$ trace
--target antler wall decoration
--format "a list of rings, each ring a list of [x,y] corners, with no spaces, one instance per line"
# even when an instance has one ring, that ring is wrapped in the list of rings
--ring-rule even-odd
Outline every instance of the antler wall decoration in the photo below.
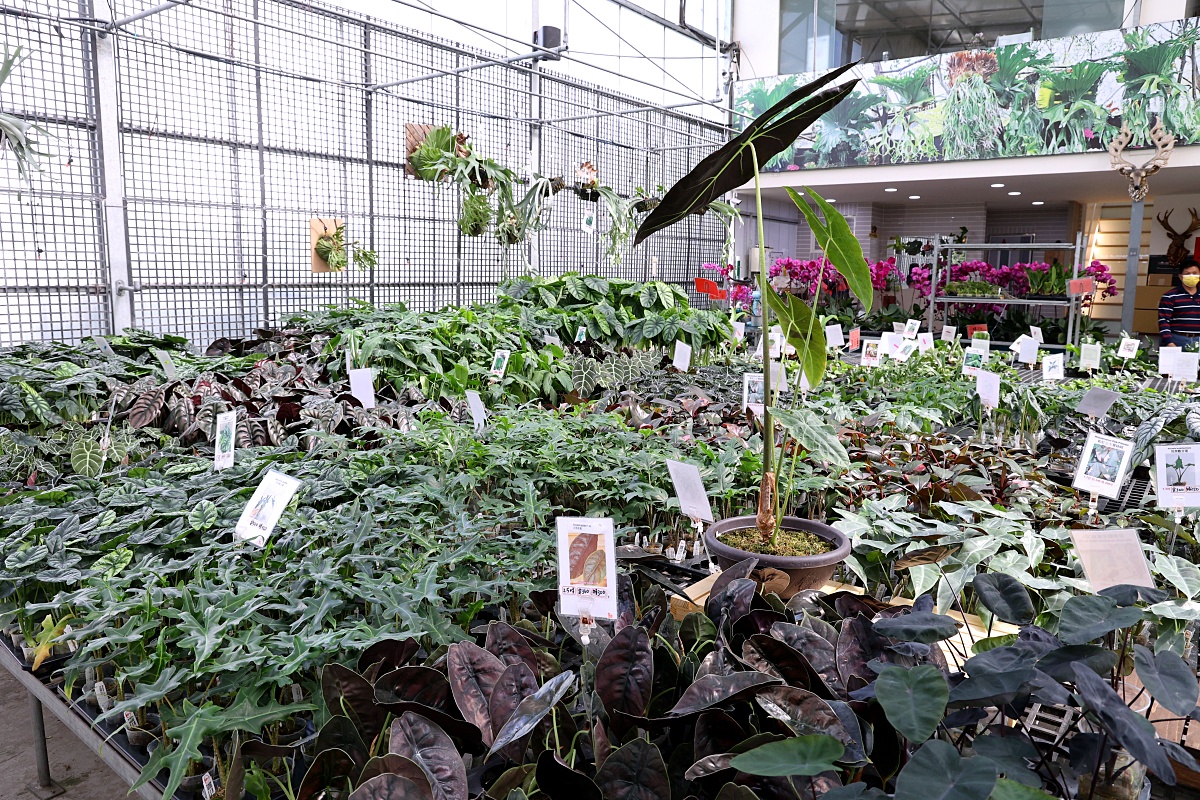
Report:
[[[1188,255],[1187,240],[1195,231],[1200,230],[1200,217],[1194,208],[1187,209],[1191,215],[1191,223],[1183,232],[1176,232],[1168,221],[1173,210],[1169,210],[1156,216],[1161,226],[1166,230],[1171,241],[1166,254],[1168,263],[1172,266],[1178,266]]]
[[[1133,134],[1125,124],[1109,147],[1112,168],[1129,179],[1129,195],[1134,202],[1144,200],[1149,191],[1148,178],[1166,165],[1175,146],[1175,136],[1163,129],[1161,119],[1150,130],[1150,139],[1155,147],[1155,155],[1139,166],[1128,161],[1123,154],[1126,147],[1132,140]]]

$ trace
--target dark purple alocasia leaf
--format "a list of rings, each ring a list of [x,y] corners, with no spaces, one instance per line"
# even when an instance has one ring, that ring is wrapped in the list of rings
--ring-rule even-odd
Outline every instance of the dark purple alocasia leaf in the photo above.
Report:
[[[548,681],[539,689],[521,700],[502,727],[498,728],[492,750],[496,751],[509,746],[518,747],[516,761],[525,748],[523,743],[529,735],[554,708],[560,705],[575,683],[574,672],[563,672]]]
[[[445,710],[450,707],[451,690],[448,679],[439,671],[428,667],[418,666],[405,666],[383,674],[376,680],[374,687],[375,699],[378,704],[383,705],[405,702],[412,702]]]
[[[753,696],[759,692],[782,683],[779,679],[757,672],[739,672],[727,676],[709,675],[696,681],[685,691],[676,704],[664,717],[669,718],[678,718],[696,715],[713,708],[717,708]]]
[[[612,752],[602,768],[597,771],[596,782],[606,800],[657,800],[671,797],[671,788],[664,759],[656,746],[641,738],[636,738]]]
[[[369,760],[358,779],[358,784],[362,785],[373,778],[385,774],[394,774],[408,779],[424,790],[427,796],[432,796],[432,789],[429,784],[429,780],[422,768],[412,760],[394,753],[386,753]]]
[[[593,747],[595,764],[597,769],[601,768],[612,751],[611,743],[604,725],[601,721],[597,720],[593,732]]]
[[[369,758],[368,746],[363,740],[357,724],[346,716],[335,715],[324,724],[318,734],[314,749],[318,753],[328,750],[339,750],[351,757],[357,768],[361,769]]]
[[[724,711],[716,710],[703,712],[697,719],[693,739],[695,758],[699,759],[707,756],[731,751],[735,745],[747,738],[744,729],[734,718]]]
[[[493,688],[506,668],[499,658],[471,642],[459,642],[449,646],[446,659],[448,675],[454,700],[464,719],[479,728],[485,745],[490,746],[494,739],[494,731],[491,724],[490,701]]]
[[[468,800],[468,787],[465,766],[462,758],[450,737],[439,727],[429,720],[411,712],[406,712],[391,724],[390,752],[400,755],[413,761],[423,770],[429,781],[435,800]]]
[[[526,639],[517,629],[506,623],[492,621],[488,626],[484,649],[496,656],[508,667],[518,663],[525,663],[536,676],[537,673],[537,662],[533,651]]]
[[[709,589],[709,598],[721,593],[733,581],[738,579],[749,578],[757,565],[758,557],[752,557],[735,564],[729,568],[721,571]]]
[[[322,691],[329,712],[334,715],[344,715],[357,723],[363,739],[368,746],[382,730],[384,715],[376,704],[374,688],[366,679],[352,670],[337,664],[327,664],[323,670],[321,683]]]
[[[749,637],[756,634],[768,634],[775,623],[787,623],[789,617],[772,609],[754,609],[740,618],[733,624],[733,632],[736,637]]]
[[[340,749],[333,748],[322,751],[315,756],[302,781],[296,794],[297,800],[312,800],[320,796],[330,787],[347,789],[352,785],[359,771],[348,754]]]
[[[771,719],[781,723],[783,732],[790,732],[798,736],[821,734],[833,737],[845,745],[853,742],[836,713],[828,703],[813,693],[794,687],[772,687],[756,695],[755,701]]]
[[[489,710],[493,730],[497,732],[502,730],[522,700],[534,694],[538,688],[536,676],[531,668],[523,662],[518,662],[507,667],[493,688]],[[525,747],[515,740],[511,747],[501,750],[505,757],[517,762],[521,760],[520,754]]]
[[[746,657],[750,654],[754,659],[756,669],[761,669],[756,663],[760,660],[765,660],[773,669],[789,685],[809,690],[826,699],[837,699],[835,695],[801,652],[768,635],[756,634],[743,644],[743,659],[750,663]]]
[[[711,595],[705,605],[705,613],[716,623],[719,630],[723,630],[727,619],[731,624],[750,612],[757,593],[757,584],[748,578],[734,580],[718,594]]]
[[[618,711],[631,716],[639,716],[643,714],[651,698],[653,686],[653,655],[647,630],[638,626],[631,626],[621,630],[609,643],[596,665],[595,675],[596,689],[606,710],[611,716]]]
[[[350,796],[349,800],[431,800],[432,795],[427,783],[423,786],[406,777],[394,774],[380,774],[359,785]]]
[[[845,688],[838,672],[835,648],[826,638],[810,628],[788,623],[776,623],[771,630],[771,636],[777,639],[802,654],[809,664],[820,676],[828,688],[838,697],[846,697]]]
[[[726,783],[721,789],[716,796],[716,800],[761,800],[754,791],[747,787],[733,783]]]
[[[851,678],[857,677],[865,683],[872,683],[876,674],[866,664],[875,656],[871,644],[872,633],[870,621],[864,617],[858,616],[844,620],[840,628],[836,653],[838,672],[844,685],[849,689]]]
[[[536,777],[538,788],[552,800],[604,800],[604,796],[595,783],[585,775],[569,767],[553,753],[547,750],[538,759],[536,769]]]
[[[487,796],[491,798],[508,798],[512,791],[521,787],[535,770],[536,764],[531,763],[515,766],[505,771],[487,790]]]
[[[381,663],[385,666],[379,670],[379,674],[405,666],[416,656],[420,648],[418,641],[414,639],[384,639],[368,647],[360,656],[358,664],[360,672],[365,673],[370,666]]]

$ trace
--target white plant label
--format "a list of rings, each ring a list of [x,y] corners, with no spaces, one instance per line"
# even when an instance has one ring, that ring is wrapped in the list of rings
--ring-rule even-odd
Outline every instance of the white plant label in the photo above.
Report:
[[[74,653],[78,651],[79,647],[79,642],[75,640],[68,640],[66,644],[70,652]],[[64,633],[69,635],[74,632],[72,626],[68,625],[64,627]]]
[[[97,704],[102,706],[108,703],[108,694],[106,686],[103,682],[103,680],[97,680],[94,686],[94,691],[97,702]]]
[[[881,346],[880,342],[874,341],[865,343],[860,362],[863,367],[878,367],[881,360],[880,352]]]
[[[1084,370],[1095,369],[1099,369],[1101,356],[1101,345],[1093,343],[1089,343],[1080,345],[1080,368]]]
[[[783,393],[789,391],[788,376],[787,370],[781,362],[772,362],[770,369],[772,393]]]
[[[894,357],[898,351],[904,340],[901,333],[886,333],[881,334],[880,347],[880,352],[881,356]]]
[[[988,359],[988,352],[972,347],[964,352],[963,375],[974,377],[986,366]]]
[[[893,333],[897,334],[902,336],[902,338],[905,331],[906,323],[892,322]]]
[[[746,322],[741,321],[734,321],[732,325],[735,341],[741,341],[745,339]]]
[[[1044,343],[1044,332],[1039,326],[1031,326],[1030,330],[1030,334],[1033,339],[1039,343]]]
[[[1020,334],[1009,346],[1009,350],[1015,353],[1019,352],[1022,344],[1026,341],[1032,341],[1032,337],[1027,334]]]
[[[376,406],[373,382],[373,373],[370,367],[351,369],[348,374],[351,393],[362,405],[366,409],[370,409]]]
[[[578,344],[582,343],[586,340],[587,334],[587,328],[584,326],[579,326],[575,335],[574,339],[574,343]]]
[[[896,361],[902,363],[907,362],[916,350],[918,346],[916,342],[912,340],[905,340],[897,350],[894,355]]]
[[[236,445],[236,411],[228,411],[217,415],[216,420],[214,455],[214,469],[218,471],[234,466],[234,452]]]
[[[768,332],[769,350],[769,357],[772,359],[779,359],[781,354],[783,343],[783,335],[782,328],[778,326],[772,326]]]
[[[300,480],[272,469],[265,475],[239,518],[235,531],[238,538],[251,541],[261,547],[265,544],[286,507],[301,484]]]
[[[751,411],[755,414],[761,416],[765,408],[765,377],[763,373],[744,373],[743,378],[742,409]]]
[[[135,714],[131,711],[123,711],[123,717],[127,727],[133,728],[137,726],[137,722]]]
[[[693,464],[667,459],[667,466],[680,504],[681,514],[686,517],[710,522],[714,520],[709,499],[698,468]]]
[[[163,369],[165,375],[168,380],[174,380],[177,373],[175,365],[172,358],[169,353],[160,349],[152,348],[151,352],[159,362]]]
[[[659,256],[651,256],[651,273],[652,277],[656,278],[660,276],[659,263]]]
[[[803,394],[813,390],[807,376],[802,369],[798,369],[799,377],[799,391]]]
[[[1180,352],[1175,357],[1175,362],[1173,376],[1177,381],[1184,382],[1194,382],[1197,380],[1198,366],[1200,363],[1200,352]]]
[[[1178,355],[1183,351],[1177,347],[1162,347],[1159,351],[1158,374],[1162,376],[1166,376],[1170,377],[1174,375]]]
[[[1200,471],[1197,467],[1200,462],[1200,444],[1193,443],[1176,445],[1157,445],[1155,449],[1156,483],[1158,505],[1162,508],[1189,508],[1200,507]]]
[[[1118,348],[1117,355],[1119,358],[1126,359],[1136,356],[1139,348],[1139,340],[1131,338],[1123,338],[1120,343]]]
[[[905,324],[902,333],[904,339],[915,339],[919,333],[921,323],[919,319],[909,319]]]
[[[556,523],[558,552],[560,612],[568,616],[585,616],[614,620],[617,616],[617,602],[614,530],[612,518],[558,517]]]
[[[1036,364],[1038,355],[1039,345],[1036,339],[1028,336],[1021,344],[1017,356],[1019,362],[1031,365]]]
[[[825,333],[827,346],[839,348],[845,345],[844,331],[841,324],[832,324],[825,327]]]
[[[491,376],[497,379],[501,379],[504,377],[510,357],[510,351],[506,349],[499,349],[494,354],[489,372]]]
[[[1094,593],[1116,585],[1131,585],[1153,588],[1155,584],[1149,570],[1138,532],[1134,527],[1108,530],[1071,529],[1070,535],[1086,576]]]
[[[674,346],[673,359],[672,363],[674,368],[682,372],[688,372],[690,369],[692,350],[691,346],[681,341],[676,341]]]
[[[1097,387],[1093,387],[1086,392],[1077,405],[1075,411],[1080,414],[1098,419],[1105,417],[1111,407],[1120,396],[1118,392]]]
[[[97,335],[92,337],[93,341],[100,350],[103,355],[111,357],[115,356],[115,352],[105,337]]]
[[[544,335],[543,340],[546,345],[553,345],[561,347],[562,343],[561,338],[556,334],[553,333]]]
[[[486,411],[481,397],[477,391],[471,390],[466,390],[466,397],[475,432],[480,434],[484,430],[486,419]]]
[[[301,703],[303,700],[303,691],[301,685],[294,683],[290,685],[293,703]]]
[[[976,391],[979,395],[983,406],[989,408],[995,408],[999,407],[1000,391],[1000,374],[980,369],[976,374]]]
[[[1065,377],[1064,354],[1060,353],[1053,355],[1049,355],[1044,358],[1042,363],[1043,377],[1043,381],[1050,381],[1061,380]]]
[[[1116,498],[1124,482],[1133,446],[1133,442],[1099,434],[1093,431],[1089,433],[1084,445],[1073,482],[1074,487],[1087,492],[1094,492],[1109,498]]]
[[[204,800],[209,800],[216,794],[216,787],[213,779],[210,773],[205,773],[202,777],[202,791]]]
[[[991,347],[991,343],[990,339],[970,339],[969,348],[980,351],[986,354],[990,353]]]
[[[957,326],[944,325],[941,331],[941,341],[954,341],[956,334]]]
[[[594,235],[596,227],[596,222],[595,213],[585,213],[580,223],[580,229],[589,236]]]
[[[916,342],[917,341],[919,352],[923,354],[934,348],[934,343],[933,334],[930,332],[923,332],[918,334]]]

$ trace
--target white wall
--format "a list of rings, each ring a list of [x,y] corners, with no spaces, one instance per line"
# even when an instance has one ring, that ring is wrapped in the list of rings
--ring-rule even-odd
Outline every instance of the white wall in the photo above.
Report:
[[[740,79],[752,79],[777,75],[779,70],[779,38],[780,0],[731,0],[733,4],[733,38],[741,45]]]
[[[1187,0],[1140,0],[1140,14],[1138,24],[1145,25],[1181,19],[1187,17]]]

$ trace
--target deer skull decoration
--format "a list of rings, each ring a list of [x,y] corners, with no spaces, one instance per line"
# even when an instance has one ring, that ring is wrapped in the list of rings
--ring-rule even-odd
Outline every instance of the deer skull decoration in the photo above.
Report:
[[[1171,240],[1166,254],[1168,262],[1171,266],[1177,266],[1188,256],[1187,240],[1195,231],[1200,230],[1200,217],[1195,209],[1189,208],[1191,216],[1191,222],[1186,230],[1180,233],[1175,231],[1169,223],[1169,218],[1172,211],[1168,210],[1164,213],[1157,215],[1157,220],[1167,232]]]
[[[1160,119],[1150,130],[1150,139],[1155,147],[1155,155],[1139,166],[1133,164],[1124,158],[1123,153],[1126,146],[1132,141],[1133,135],[1127,126],[1123,126],[1120,132],[1110,145],[1109,150],[1112,168],[1129,179],[1129,195],[1135,201],[1143,201],[1148,192],[1148,178],[1166,165],[1175,145],[1175,136],[1164,130]]]

